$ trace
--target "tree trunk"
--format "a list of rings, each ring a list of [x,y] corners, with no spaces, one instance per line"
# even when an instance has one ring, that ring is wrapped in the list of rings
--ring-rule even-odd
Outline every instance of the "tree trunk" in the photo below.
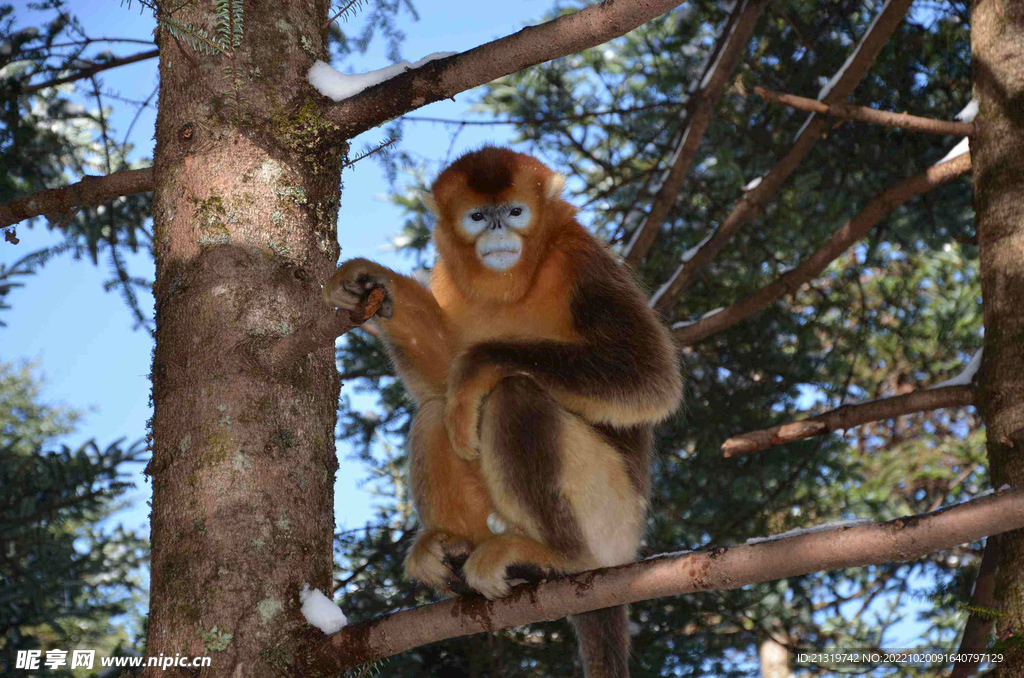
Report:
[[[975,93],[980,103],[971,150],[974,169],[976,218],[979,238],[985,331],[984,356],[979,377],[980,408],[986,427],[992,485],[1024,485],[1024,313],[1020,310],[1024,294],[1024,3],[1017,0],[975,0],[972,10],[971,38]],[[996,666],[1002,676],[1024,676],[1024,537],[1024,530],[1015,530],[998,539],[996,597],[1002,608],[996,625],[999,638],[1007,640],[1006,661]]]
[[[329,0],[264,2],[235,0],[197,3],[160,3],[160,103],[156,129],[154,219],[156,262],[156,345],[153,362],[152,462],[147,470],[153,481],[151,601],[146,654],[212,656],[212,666],[202,676],[271,676],[286,673],[298,646],[293,632],[303,624],[297,595],[303,583],[329,591],[332,579],[333,485],[336,468],[334,437],[339,382],[331,346],[278,369],[259,359],[276,340],[326,312],[318,287],[334,269],[338,254],[336,226],[340,169],[346,148],[325,142],[334,129],[322,119],[305,75],[314,58],[326,58],[323,42]],[[235,10],[218,16],[217,3]],[[147,668],[148,677],[166,674]]]

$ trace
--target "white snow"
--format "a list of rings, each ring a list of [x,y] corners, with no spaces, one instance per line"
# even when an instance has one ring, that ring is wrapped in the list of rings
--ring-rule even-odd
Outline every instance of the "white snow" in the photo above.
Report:
[[[955,146],[941,159],[935,164],[937,165],[969,152],[969,137],[965,137]]]
[[[347,618],[331,599],[326,596],[318,589],[310,589],[309,584],[305,584],[300,592],[301,611],[308,623],[318,628],[324,633],[329,635],[337,632],[347,624]]]
[[[826,523],[805,528],[800,528],[777,534],[766,536],[768,537],[758,537],[747,539],[746,544],[750,545],[773,541],[800,536],[813,533],[826,532],[868,524],[874,524],[875,521],[867,519],[855,519],[851,520],[843,520]]]
[[[763,176],[759,176],[745,185],[742,189],[746,192],[751,191],[758,187],[761,183],[764,177]]]
[[[874,18],[862,37],[857,46],[849,56],[844,64],[836,73],[829,82],[825,84],[819,92],[818,99],[823,100],[830,93],[833,88],[839,81],[853,62],[862,48],[868,36],[872,34],[880,17],[885,14],[890,4],[890,0],[886,0],[879,12]]]
[[[308,71],[307,77],[310,84],[322,94],[335,101],[341,101],[356,95],[368,88],[392,78],[406,71],[421,67],[431,61],[448,57],[457,54],[457,52],[436,52],[412,63],[402,62],[380,69],[360,74],[343,74],[324,62],[317,60]]]
[[[887,10],[891,0],[886,0],[880,11],[874,18],[855,48],[848,57],[843,65],[821,89],[818,96],[819,101],[824,100],[830,93],[835,86],[842,78],[861,50],[866,40],[872,33],[879,19]],[[797,142],[805,130],[817,114],[811,113],[796,134],[793,143]]]
[[[997,491],[999,492],[1003,492],[1008,490],[1012,487],[1008,484],[1004,484],[999,487]]]
[[[697,320],[681,321],[674,324],[669,328],[673,330],[692,325],[702,320],[712,316],[724,310],[723,307],[719,307],[702,315]]]
[[[738,21],[733,23],[728,34],[725,38],[724,42],[719,50],[715,60],[707,70],[699,86],[701,90],[706,87],[717,70],[722,57],[727,51],[736,28]],[[744,0],[740,9],[741,13],[746,7],[748,0]]]
[[[982,349],[979,349],[974,355],[968,364],[957,376],[930,387],[931,389],[954,386],[970,385],[981,364],[982,354]]]
[[[957,114],[954,117],[954,119],[967,123],[973,122],[978,112],[979,102],[977,98],[972,98],[970,102]]]
[[[707,243],[713,236],[715,232],[712,232],[698,243],[698,244],[684,252],[681,256],[680,262],[684,263],[690,261],[697,253],[703,245]]]

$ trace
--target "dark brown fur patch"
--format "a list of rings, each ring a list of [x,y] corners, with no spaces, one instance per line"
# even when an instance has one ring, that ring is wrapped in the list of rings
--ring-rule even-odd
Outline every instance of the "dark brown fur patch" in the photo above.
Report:
[[[463,155],[449,166],[435,182],[435,187],[448,174],[459,173],[465,176],[468,188],[478,193],[486,195],[496,195],[512,186],[513,180],[513,169],[519,161],[518,154],[510,149],[492,146],[485,146],[479,150]]]
[[[584,548],[582,533],[570,506],[560,489],[562,473],[560,406],[529,377],[509,377],[501,381],[488,398],[485,415],[492,418],[493,439],[485,445],[496,457],[508,492],[517,497],[542,530],[546,546],[571,558],[580,555]]]
[[[629,678],[628,666],[629,644],[627,610],[626,606],[615,606],[568,617],[579,639],[580,654],[586,678]]]
[[[593,425],[604,437],[611,446],[618,451],[625,463],[627,474],[635,491],[645,498],[649,496],[650,487],[649,470],[651,451],[653,443],[653,426],[649,424],[643,424],[626,428],[617,428],[607,425]]]
[[[572,252],[572,265],[577,277],[572,294],[573,327],[587,342],[579,344],[549,341],[491,341],[474,346],[468,353],[465,367],[467,374],[484,365],[495,364],[506,366],[512,372],[521,370],[531,374],[543,387],[563,389],[582,394],[621,400],[663,401],[677,393],[678,367],[675,350],[667,331],[647,307],[645,298],[629,272],[618,265],[606,251],[594,242]]]

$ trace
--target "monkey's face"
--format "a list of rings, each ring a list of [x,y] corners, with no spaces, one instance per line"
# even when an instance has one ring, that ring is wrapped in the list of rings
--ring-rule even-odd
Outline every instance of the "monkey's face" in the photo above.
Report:
[[[521,258],[524,247],[524,235],[531,227],[533,210],[523,201],[511,201],[506,203],[473,205],[464,211],[459,223],[459,227],[463,234],[474,240],[474,250],[478,259],[486,268],[496,271],[504,271],[515,265]]]
[[[558,199],[563,179],[534,158],[502,148],[486,147],[461,157],[439,176],[425,200],[437,217],[434,239],[441,261],[454,278],[459,288],[474,297],[509,302],[519,298],[528,290],[541,261],[547,256],[549,244],[559,225],[553,214],[571,219],[568,205]]]

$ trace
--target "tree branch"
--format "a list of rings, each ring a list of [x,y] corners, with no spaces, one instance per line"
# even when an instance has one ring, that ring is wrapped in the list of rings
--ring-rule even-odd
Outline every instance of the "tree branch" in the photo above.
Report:
[[[779,426],[747,433],[729,439],[721,446],[725,457],[751,453],[814,436],[825,435],[833,431],[853,428],[863,424],[917,412],[942,408],[974,405],[975,393],[972,386],[952,386],[918,391],[899,396],[881,399],[858,404],[843,406],[813,417]]]
[[[41,191],[11,202],[0,204],[0,227],[5,227],[39,215],[65,213],[77,207],[99,204],[118,197],[153,190],[154,184],[152,167],[117,172],[104,176],[90,176],[83,178],[80,182],[63,187]]]
[[[966,623],[956,657],[968,656],[986,651],[994,620],[992,614],[985,614],[984,610],[991,610],[995,604],[995,581],[998,568],[995,539],[990,537],[986,542],[984,553],[975,582],[970,604],[972,611]],[[949,678],[966,678],[973,675],[980,662],[973,658],[966,661],[956,661]]]
[[[647,216],[636,229],[624,252],[624,259],[636,268],[649,251],[656,239],[661,226],[672,208],[705,133],[712,114],[718,105],[733,73],[745,53],[748,41],[759,18],[767,3],[763,0],[745,0],[737,4],[714,49],[714,54],[701,77],[699,90],[694,92],[678,142],[670,161],[670,166]]]
[[[826,244],[796,267],[741,301],[722,311],[711,314],[694,323],[679,323],[673,327],[675,340],[681,345],[691,344],[749,317],[785,295],[791,293],[820,273],[828,264],[861,238],[880,220],[895,208],[911,199],[949,182],[971,170],[970,154],[964,154],[935,166],[882,192],[854,217],[840,228]],[[710,245],[710,241],[697,252],[698,257]]]
[[[362,309],[349,312],[339,309],[335,309],[284,337],[270,350],[265,359],[270,370],[280,370],[296,362],[309,353],[329,346],[333,347],[337,337],[362,324],[376,313],[386,295],[383,288],[374,288],[364,301]]]
[[[762,180],[758,186],[746,192],[713,236],[691,259],[682,263],[669,280],[651,300],[652,306],[663,313],[690,285],[724,247],[733,234],[753,216],[781,187],[812,149],[818,140],[828,129],[829,121],[812,113],[790,150]],[[849,97],[866,74],[878,54],[909,8],[912,0],[891,0],[869,28],[847,61],[838,80],[822,99],[827,103],[839,103]]]
[[[765,89],[761,87],[755,87],[754,91],[769,102],[843,119],[847,119],[876,124],[886,127],[893,127],[940,135],[973,136],[974,126],[970,123],[944,121],[901,113],[882,111],[874,108],[843,103],[827,103],[817,100]]]
[[[734,589],[751,584],[822,571],[909,560],[993,534],[1024,527],[1024,489],[1009,489],[939,511],[890,521],[817,532],[735,547],[660,556],[635,563],[576,574],[541,584],[517,587],[510,596],[493,602],[478,598],[459,598],[420,607],[349,626],[321,641],[305,655],[304,673],[326,675],[440,640],[547,620],[621,604],[691,592]]]
[[[683,3],[686,0],[618,0],[614,2],[603,2],[539,25],[527,27],[518,32],[447,58],[435,60],[390,79],[346,100],[325,105],[325,118],[338,126],[347,138],[413,110],[531,66],[594,46],[620,36]]]
[[[92,65],[77,71],[70,75],[39,84],[22,87],[21,94],[31,94],[45,88],[50,87],[91,77],[100,72],[155,57],[159,55],[159,49],[155,49],[125,57],[117,58]]]

